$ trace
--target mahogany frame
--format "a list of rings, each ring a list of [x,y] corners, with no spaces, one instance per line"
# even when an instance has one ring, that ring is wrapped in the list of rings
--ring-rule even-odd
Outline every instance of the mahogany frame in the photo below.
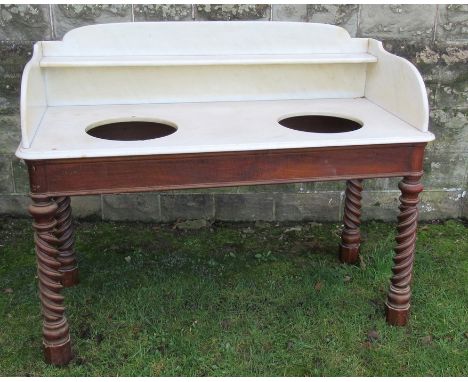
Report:
[[[423,173],[423,160],[426,143],[405,143],[400,144],[364,145],[355,146],[204,153],[116,157],[38,160],[26,160],[29,174],[32,203],[29,210],[34,220],[35,240],[38,268],[40,296],[42,306],[44,349],[46,362],[57,365],[67,364],[72,358],[69,331],[61,289],[78,283],[78,271],[73,245],[73,230],[71,222],[70,196],[98,194],[251,185],[334,180],[347,180],[347,188],[345,196],[344,227],[339,251],[341,261],[353,264],[358,258],[360,239],[361,192],[363,179],[385,177],[402,177],[399,187],[401,192],[393,273],[386,303],[386,317],[388,324],[404,326],[408,319],[411,292],[410,287],[415,247],[419,194],[422,190],[420,179]]]

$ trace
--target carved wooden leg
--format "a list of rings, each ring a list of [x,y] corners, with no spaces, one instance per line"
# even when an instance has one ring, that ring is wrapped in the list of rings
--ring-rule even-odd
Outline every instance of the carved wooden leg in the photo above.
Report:
[[[386,304],[386,318],[388,323],[392,325],[403,326],[407,323],[409,313],[411,292],[410,287],[412,275],[416,236],[418,213],[419,193],[424,189],[420,181],[421,176],[407,176],[398,184],[401,191],[397,230],[398,232],[396,238],[397,244],[395,248],[394,265],[392,269],[393,275],[391,279],[391,285],[388,294]]]
[[[72,357],[68,322],[65,316],[64,299],[60,292],[62,288],[62,273],[60,272],[61,264],[58,260],[59,252],[58,248],[59,242],[55,235],[56,222],[55,217],[58,207],[53,199],[45,195],[33,195],[29,211],[34,220],[33,226],[35,230],[35,242],[39,284],[39,288],[43,319],[43,337],[44,353],[46,362],[56,365],[63,365],[68,363]]]
[[[58,197],[54,198],[58,206],[58,209],[55,217],[57,222],[55,234],[59,242],[59,251],[60,251],[58,259],[61,264],[60,272],[62,272],[63,276],[62,283],[64,287],[69,287],[79,283],[79,275],[76,257],[74,249],[74,232],[72,222],[72,212],[70,204],[70,197]]]
[[[361,178],[356,180],[348,180],[345,195],[344,222],[344,228],[342,232],[342,240],[339,251],[340,255],[340,261],[351,264],[356,262],[358,258],[361,238],[360,233],[361,201],[362,183]]]

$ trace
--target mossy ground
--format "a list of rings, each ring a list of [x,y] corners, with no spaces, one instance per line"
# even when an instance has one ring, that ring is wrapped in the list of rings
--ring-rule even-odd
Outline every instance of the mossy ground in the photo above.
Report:
[[[362,260],[359,266],[346,266],[337,261],[339,226],[335,224],[270,225],[216,224],[207,229],[180,231],[168,225],[130,223],[78,222],[76,247],[80,255],[80,286],[65,290],[75,358],[68,367],[58,368],[43,364],[41,350],[41,322],[35,275],[35,263],[30,222],[26,220],[2,218],[0,225],[0,376],[134,376],[138,375],[157,376],[385,376],[403,375],[458,376],[468,375],[468,227],[459,221],[420,225],[418,236],[411,320],[406,328],[388,327],[385,322],[383,306],[390,274],[395,225],[374,222],[363,224]]]

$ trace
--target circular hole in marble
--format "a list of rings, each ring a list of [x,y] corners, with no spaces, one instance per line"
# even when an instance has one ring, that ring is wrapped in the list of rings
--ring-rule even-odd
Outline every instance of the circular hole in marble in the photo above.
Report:
[[[287,128],[299,131],[317,133],[344,133],[360,129],[363,124],[350,119],[332,116],[322,115],[299,115],[280,119],[278,123]]]
[[[109,140],[124,141],[135,141],[155,139],[167,136],[176,132],[177,128],[166,123],[146,121],[120,121],[118,122],[107,123],[89,127],[86,132],[90,135],[97,138]]]

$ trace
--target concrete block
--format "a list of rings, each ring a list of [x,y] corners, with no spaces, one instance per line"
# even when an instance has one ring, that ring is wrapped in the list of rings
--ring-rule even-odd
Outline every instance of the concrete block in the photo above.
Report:
[[[11,157],[14,182],[14,187],[15,193],[26,194],[30,193],[29,182],[29,177],[26,165],[24,161],[19,159],[15,157]]]
[[[302,21],[318,23],[323,23],[335,25],[345,28],[349,32],[351,36],[355,36],[357,31],[359,5],[355,4],[341,4],[337,5],[329,4],[278,4],[273,6],[273,20],[290,21]]]
[[[179,219],[214,219],[214,199],[213,194],[179,194],[177,195],[163,194],[160,196],[161,208],[161,219],[168,222],[175,221]]]
[[[19,113],[19,98],[21,83],[21,78],[24,67],[29,60],[32,54],[33,42],[0,41],[0,115],[14,115]]]
[[[61,39],[65,33],[77,27],[93,24],[119,22],[128,22],[132,21],[132,10],[130,5],[120,4],[54,4],[52,7],[52,15],[54,27],[54,38]]]
[[[275,194],[275,220],[282,221],[338,221],[340,216],[341,192],[314,192],[306,194]]]
[[[0,155],[0,194],[8,194],[14,192],[14,188],[12,172],[11,157],[7,155]]]
[[[421,200],[419,207],[419,220],[424,221],[438,219],[455,218],[460,216],[463,200],[463,190],[431,190],[427,191],[423,191],[420,196]],[[400,191],[379,192],[375,192],[363,192],[362,221],[370,220],[397,221],[397,217],[399,213],[399,201]]]
[[[346,188],[346,181],[318,181],[320,182],[315,182],[305,183],[307,191],[307,192],[311,192],[318,191],[318,192],[325,191],[336,191],[343,192]]]
[[[431,39],[433,36],[433,30],[436,14],[436,5],[428,5],[390,4],[380,5],[362,4],[361,7],[358,35],[364,37],[371,37],[379,39],[398,39],[421,40]]]
[[[134,13],[135,21],[186,21],[192,19],[192,6],[189,4],[141,4],[137,5],[134,5]]]
[[[468,60],[468,49],[452,48],[454,49],[447,48],[447,53],[442,53],[442,60],[446,60],[450,64],[441,64],[440,67],[439,86],[435,98],[435,108],[445,109],[449,108],[451,109],[468,110],[468,76],[467,72]]]
[[[463,188],[468,167],[468,152],[462,152],[460,153],[448,151],[444,152],[435,152],[427,151],[424,160],[424,172],[423,183],[426,190],[435,189],[442,189]]]
[[[468,220],[468,190],[467,192],[468,187],[462,192],[463,198],[461,204],[462,204],[461,211],[461,218],[466,219]]]
[[[33,4],[2,4],[0,7],[0,40],[27,41],[48,40],[52,38],[52,30],[49,15],[49,5]]]
[[[26,217],[30,217],[28,210],[28,207],[30,203],[30,198],[25,195],[0,195],[0,214],[4,215],[8,215]]]
[[[272,17],[273,21],[298,21],[305,22],[309,21],[307,13],[307,4],[272,4]]]
[[[429,143],[427,147],[428,150],[443,154],[449,152],[466,152],[466,144],[468,141],[468,110],[446,109],[435,109],[430,111],[430,131],[434,133],[436,137],[435,141]]]
[[[128,221],[161,221],[160,210],[160,195],[153,193],[132,193],[130,194],[125,194],[103,195],[103,202],[102,206],[103,210],[103,220]]]
[[[376,220],[389,221],[396,221],[399,210],[398,210],[400,191],[363,191],[362,196],[362,215],[361,217],[362,221]]]
[[[237,185],[232,187],[228,187],[208,188],[201,188],[189,189],[173,190],[159,192],[162,194],[204,194],[225,193],[238,193],[238,189]]]
[[[237,192],[241,194],[250,193],[292,193],[303,192],[303,183],[287,183],[285,184],[261,185],[243,186],[239,186]]]
[[[15,152],[19,144],[21,139],[20,124],[20,119],[19,115],[6,116],[0,115],[0,154],[7,154],[11,155]]]
[[[419,210],[419,219],[423,221],[428,220],[434,220],[460,217],[464,200],[463,199],[464,191],[460,189],[460,190],[424,191],[421,196],[421,200]]]
[[[266,4],[197,4],[195,7],[195,18],[198,20],[268,20],[270,16],[270,6]]]
[[[102,218],[102,208],[101,195],[92,195],[88,196],[77,196],[71,197],[71,203],[72,213],[74,218],[98,220]]]
[[[468,4],[440,4],[439,7],[436,32],[436,39],[441,41],[456,42],[468,42]]]
[[[274,220],[274,200],[272,194],[257,193],[259,194],[215,194],[215,219],[225,221],[258,221],[256,220],[270,221]]]

